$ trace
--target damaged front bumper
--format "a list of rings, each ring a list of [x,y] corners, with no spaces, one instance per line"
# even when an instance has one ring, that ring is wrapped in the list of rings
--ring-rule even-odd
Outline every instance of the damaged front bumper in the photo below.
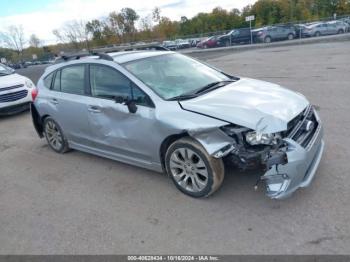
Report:
[[[323,129],[320,121],[312,138],[307,147],[303,147],[290,138],[284,139],[288,146],[286,152],[288,163],[283,165],[279,164],[272,167],[262,176],[262,180],[264,180],[266,184],[267,194],[271,199],[283,199],[288,197],[299,188],[306,187],[310,185],[320,162],[324,150]]]

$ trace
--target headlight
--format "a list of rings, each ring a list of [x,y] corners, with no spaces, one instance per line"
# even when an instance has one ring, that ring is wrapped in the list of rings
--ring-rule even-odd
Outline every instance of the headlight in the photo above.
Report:
[[[29,88],[34,88],[35,87],[32,81],[28,79],[25,80],[25,85]]]
[[[246,133],[246,141],[251,145],[259,145],[261,144],[266,145],[270,145],[275,144],[276,140],[276,138],[275,134],[266,134],[254,131]]]

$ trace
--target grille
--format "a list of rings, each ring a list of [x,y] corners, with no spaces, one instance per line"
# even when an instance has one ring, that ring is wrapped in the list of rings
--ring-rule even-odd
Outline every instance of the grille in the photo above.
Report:
[[[0,88],[0,91],[6,91],[19,88],[25,86],[22,84],[17,85],[8,87]]]
[[[10,93],[2,95],[0,95],[0,103],[11,102],[19,100],[26,97],[28,93],[28,90],[21,90],[21,91]]]
[[[312,106],[310,106],[299,115],[297,117],[290,121],[288,125],[287,136],[288,137],[292,139],[305,148],[306,148],[312,139],[313,136],[316,130],[317,130],[318,124],[317,120],[314,114],[314,110]]]

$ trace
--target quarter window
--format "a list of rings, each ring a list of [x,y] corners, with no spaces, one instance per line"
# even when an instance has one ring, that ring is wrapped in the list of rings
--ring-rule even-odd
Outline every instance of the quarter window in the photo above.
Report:
[[[59,71],[61,70],[57,71],[54,82],[52,88],[52,90],[59,91],[60,91],[60,81],[61,71]]]
[[[44,85],[45,87],[50,89],[53,77],[53,73],[50,74],[46,77],[44,79]]]
[[[61,91],[63,92],[81,95],[85,94],[84,93],[84,87],[85,83],[84,79],[85,67],[84,65],[78,65],[76,66],[72,66],[64,68],[61,71]]]

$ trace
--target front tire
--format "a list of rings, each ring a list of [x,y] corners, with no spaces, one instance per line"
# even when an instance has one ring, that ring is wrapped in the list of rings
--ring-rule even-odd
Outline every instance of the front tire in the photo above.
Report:
[[[53,118],[49,117],[46,117],[44,121],[44,132],[47,142],[49,145],[55,152],[60,153],[64,153],[68,151],[69,150],[68,143],[62,131],[62,130],[58,124]]]
[[[165,160],[166,171],[172,179],[175,185],[180,191],[189,196],[198,198],[203,197],[207,197],[215,192],[222,184],[224,177],[224,165],[222,159],[217,159],[210,156],[204,148],[198,142],[191,138],[187,137],[185,138],[181,138],[170,145],[166,153]]]
[[[289,34],[288,36],[288,40],[293,40],[294,39],[294,35],[293,34]]]

